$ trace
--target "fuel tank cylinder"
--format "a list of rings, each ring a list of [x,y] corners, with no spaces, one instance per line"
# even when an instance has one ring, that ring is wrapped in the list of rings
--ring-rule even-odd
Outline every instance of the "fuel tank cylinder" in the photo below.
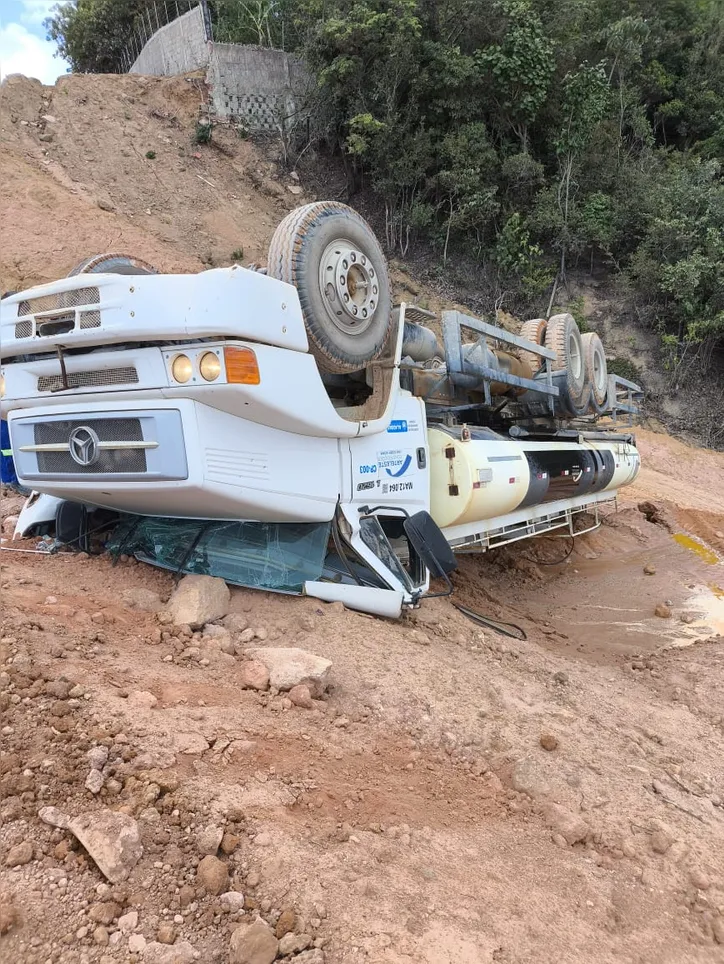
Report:
[[[431,514],[441,528],[469,524],[505,515],[518,509],[615,490],[632,482],[639,471],[639,456],[635,446],[623,440],[570,442],[566,441],[534,441],[505,439],[488,430],[470,430],[430,428],[428,432],[430,455]]]

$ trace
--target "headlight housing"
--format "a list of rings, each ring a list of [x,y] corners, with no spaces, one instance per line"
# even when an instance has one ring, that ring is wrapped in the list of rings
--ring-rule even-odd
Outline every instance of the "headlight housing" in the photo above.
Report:
[[[184,384],[191,380],[193,373],[193,366],[191,360],[185,354],[180,354],[175,357],[172,363],[171,370],[174,380],[182,384]]]
[[[216,380],[221,373],[221,363],[220,359],[216,353],[209,351],[202,355],[199,361],[199,370],[201,375],[204,380],[210,382]]]

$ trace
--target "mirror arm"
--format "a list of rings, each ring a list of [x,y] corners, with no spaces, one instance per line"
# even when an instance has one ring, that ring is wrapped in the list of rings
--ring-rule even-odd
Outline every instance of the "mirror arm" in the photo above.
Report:
[[[452,595],[454,591],[454,588],[449,578],[446,573],[441,572],[433,577],[435,578],[442,578],[448,586],[447,590],[442,592],[428,593],[423,594],[418,598],[422,599],[426,599],[442,597],[446,597]]]

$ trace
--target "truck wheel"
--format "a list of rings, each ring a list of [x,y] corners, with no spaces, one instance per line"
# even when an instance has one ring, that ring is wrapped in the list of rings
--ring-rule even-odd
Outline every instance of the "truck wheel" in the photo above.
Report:
[[[547,324],[546,319],[534,319],[523,322],[520,329],[519,335],[526,340],[538,345],[543,345]],[[519,357],[522,362],[526,362],[530,367],[534,375],[542,366],[545,359],[535,353],[519,349]]]
[[[603,405],[606,401],[608,389],[608,378],[607,365],[604,348],[600,338],[596,333],[590,332],[582,335],[583,356],[587,379],[591,384],[593,396],[598,406]]]
[[[556,352],[556,358],[551,361],[552,370],[565,370],[569,397],[574,405],[578,405],[583,399],[587,380],[580,332],[572,315],[565,313],[549,317],[545,334],[545,347]]]
[[[270,243],[268,274],[297,288],[312,352],[320,369],[329,373],[346,373],[359,371],[382,354],[390,336],[391,322],[391,298],[386,261],[376,237],[364,219],[351,208],[338,202],[324,201],[307,204],[290,212],[278,226]]]
[[[81,262],[70,271],[67,277],[73,277],[81,274],[96,273],[106,273],[126,275],[137,275],[158,274],[157,270],[153,266],[142,260],[131,256],[108,253],[90,257]]]

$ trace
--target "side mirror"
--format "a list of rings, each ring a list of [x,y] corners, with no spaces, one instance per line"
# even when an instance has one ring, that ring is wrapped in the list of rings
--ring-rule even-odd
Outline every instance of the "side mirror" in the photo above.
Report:
[[[404,520],[403,526],[408,539],[422,561],[433,577],[447,579],[448,574],[457,569],[457,562],[453,552],[443,534],[428,512],[420,511]]]

